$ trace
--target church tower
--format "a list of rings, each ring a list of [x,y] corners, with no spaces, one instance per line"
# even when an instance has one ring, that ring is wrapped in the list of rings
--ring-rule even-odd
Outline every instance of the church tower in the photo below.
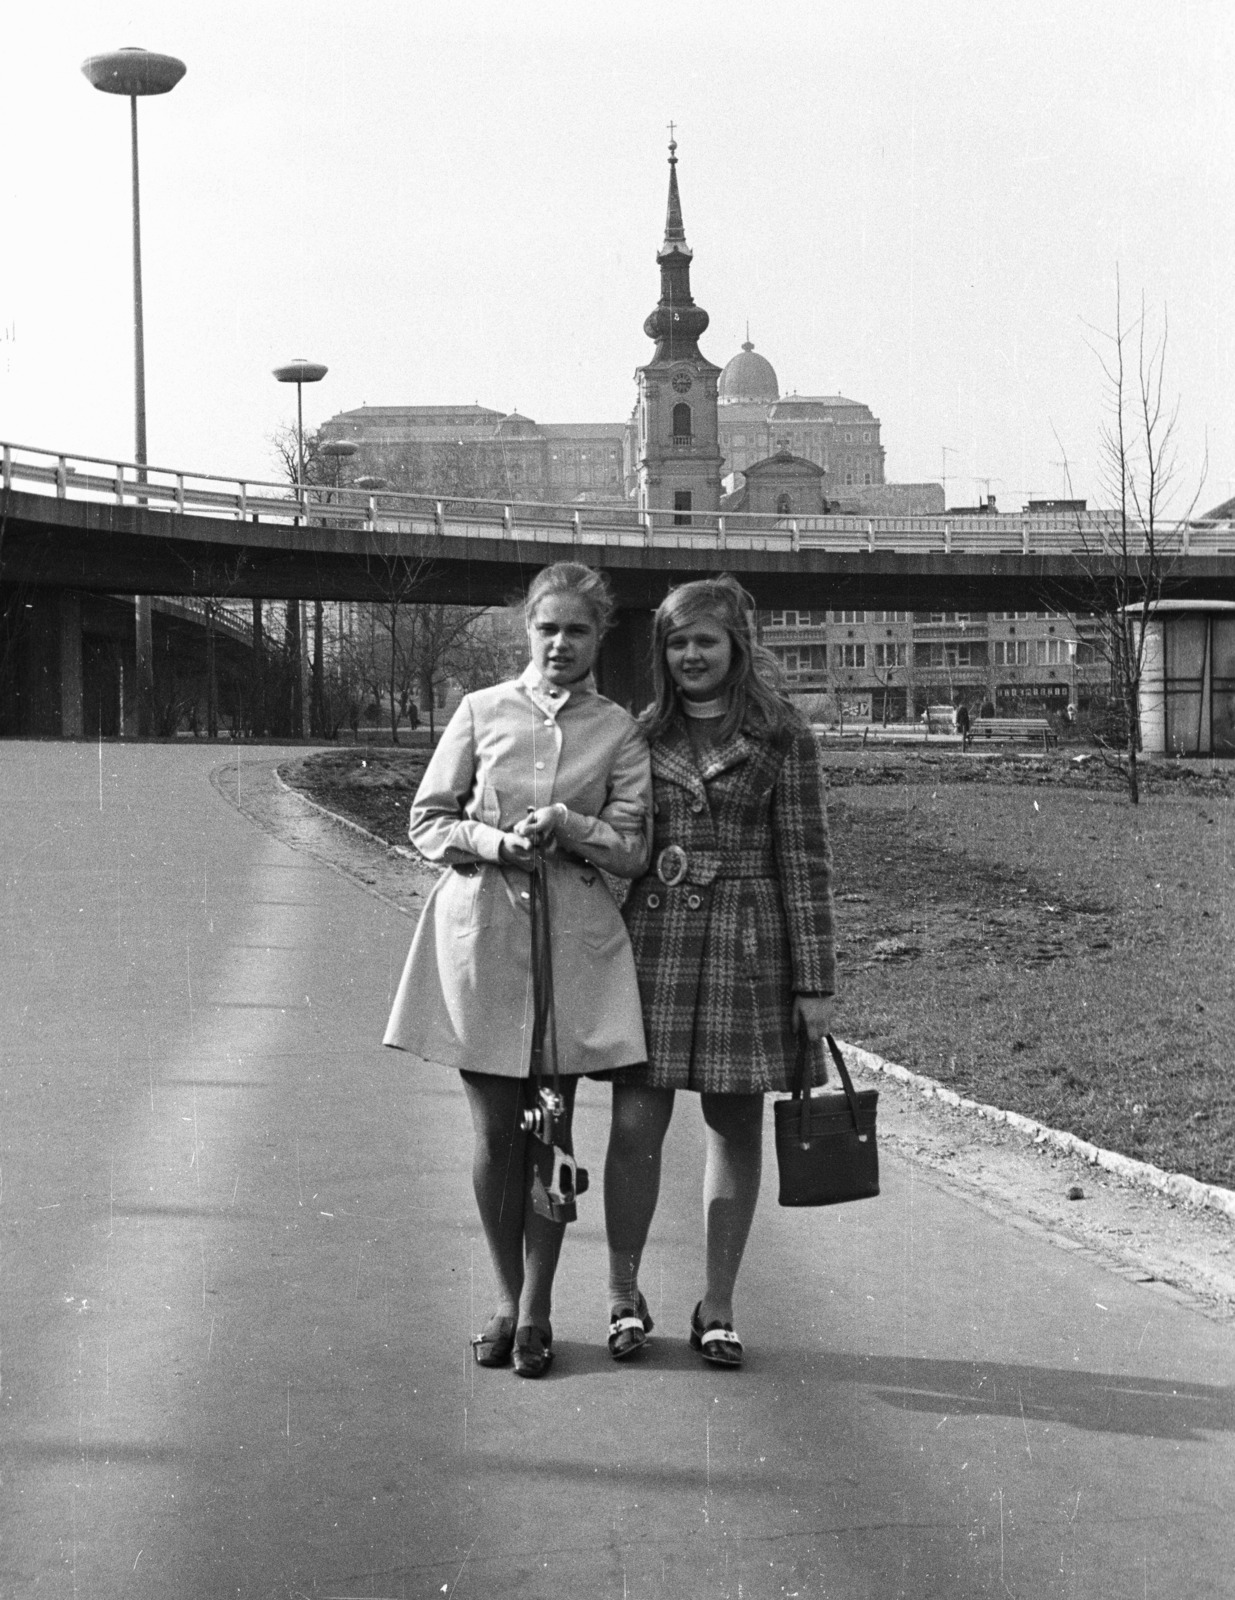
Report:
[[[651,361],[637,370],[637,488],[639,509],[672,512],[672,523],[689,527],[693,514],[719,512],[722,460],[718,439],[718,381],[721,371],[701,354],[696,341],[710,323],[708,315],[691,297],[689,276],[692,253],[686,242],[676,174],[676,142],[671,138],[669,146],[669,191],[664,242],[656,258],[661,273],[661,299],[644,324],[644,333],[656,342]]]

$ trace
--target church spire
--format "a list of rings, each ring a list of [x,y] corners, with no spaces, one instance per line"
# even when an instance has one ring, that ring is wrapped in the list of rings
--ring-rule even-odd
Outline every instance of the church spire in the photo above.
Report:
[[[669,124],[671,136],[669,147],[669,162],[670,172],[664,243],[661,250],[662,255],[675,251],[685,254],[689,258],[692,254],[686,242],[676,171],[677,159],[676,154],[677,144],[673,136],[674,123]]]
[[[644,323],[644,332],[657,342],[651,365],[702,357],[696,342],[709,324],[708,312],[696,306],[691,296],[689,276],[692,253],[686,241],[677,176],[677,146],[671,122],[669,149],[669,183],[664,242],[656,258],[661,273],[661,292],[659,304]]]

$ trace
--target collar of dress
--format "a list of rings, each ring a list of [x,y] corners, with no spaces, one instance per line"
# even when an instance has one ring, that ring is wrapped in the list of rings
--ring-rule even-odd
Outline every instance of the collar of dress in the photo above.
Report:
[[[519,680],[533,703],[548,716],[555,718],[572,699],[578,701],[596,693],[594,678],[591,672],[583,679],[565,688],[548,682],[533,663],[529,662]]]

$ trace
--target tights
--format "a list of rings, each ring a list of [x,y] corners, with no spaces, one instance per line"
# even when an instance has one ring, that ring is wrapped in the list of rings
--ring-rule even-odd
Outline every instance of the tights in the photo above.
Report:
[[[701,1320],[732,1323],[734,1288],[755,1209],[761,1180],[763,1095],[703,1093],[700,1097],[707,1142],[703,1200],[706,1243],[706,1282],[701,1304]],[[673,1111],[674,1091],[614,1085],[612,1128],[605,1169],[605,1206],[610,1258],[610,1297],[613,1307],[636,1305],[638,1271],[659,1192],[662,1145]]]
[[[565,1226],[536,1214],[531,1203],[531,1184],[538,1162],[543,1162],[547,1147],[522,1130],[522,1113],[530,1104],[528,1081],[463,1070],[461,1074],[474,1124],[473,1187],[498,1286],[497,1316],[514,1317],[517,1328],[532,1325],[550,1333],[552,1286]],[[566,1104],[565,1127],[559,1131],[558,1144],[571,1153],[571,1129],[576,1086],[575,1078],[562,1078],[561,1088]]]

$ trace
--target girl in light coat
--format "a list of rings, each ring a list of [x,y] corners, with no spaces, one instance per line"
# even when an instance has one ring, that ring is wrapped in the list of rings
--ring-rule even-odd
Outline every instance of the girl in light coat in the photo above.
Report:
[[[544,569],[533,581],[524,606],[532,661],[520,678],[465,696],[440,739],[412,805],[409,836],[424,858],[446,868],[424,906],[390,1016],[384,1043],[460,1071],[475,1126],[473,1184],[498,1286],[498,1306],[472,1347],[478,1365],[514,1365],[520,1376],[539,1377],[552,1358],[551,1291],[564,1225],[534,1211],[529,1194],[544,1146],[523,1130],[522,1113],[532,1107],[529,1084],[532,1008],[529,870],[535,841],[547,857],[558,1058],[567,1113],[555,1142],[568,1151],[577,1076],[642,1062],[647,1054],[628,934],[599,869],[629,879],[646,867],[650,837],[651,782],[647,743],[628,712],[596,693],[591,669],[614,606],[603,576],[579,564],[563,563]]]
[[[605,1175],[606,1218],[610,1249],[611,1355],[620,1360],[640,1350],[652,1323],[637,1284],[638,1268],[657,1198],[662,1145],[678,1089],[698,1092],[706,1130],[704,1201],[706,1244],[705,1288],[690,1321],[690,1344],[710,1363],[739,1367],[744,1349],[733,1327],[733,1293],[760,1186],[763,1096],[793,1086],[800,1029],[817,1042],[828,1029],[835,978],[831,868],[824,778],[818,744],[807,725],[778,688],[775,664],[752,637],[753,601],[732,576],[680,585],[660,604],[653,627],[653,670],[657,699],[642,720],[651,744],[654,791],[653,867],[632,888],[624,906],[640,982],[649,1055],[646,1064],[615,1074],[612,1129]]]

